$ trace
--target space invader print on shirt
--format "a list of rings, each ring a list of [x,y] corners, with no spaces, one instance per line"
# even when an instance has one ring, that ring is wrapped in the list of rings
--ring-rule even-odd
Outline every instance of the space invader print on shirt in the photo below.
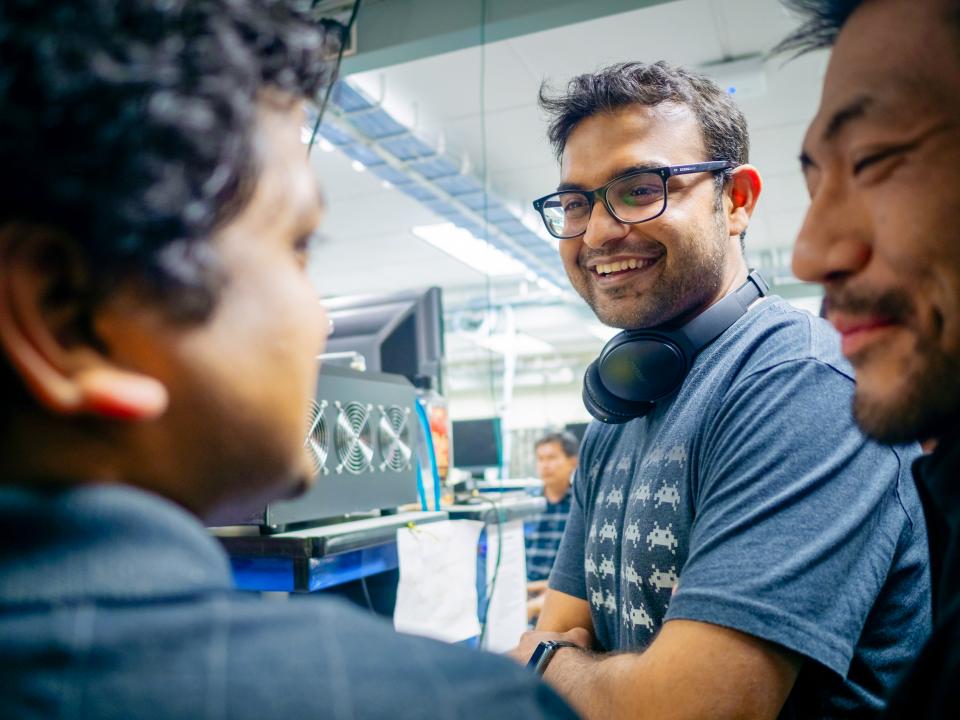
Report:
[[[609,650],[641,649],[647,646],[661,626],[688,550],[688,537],[692,514],[687,474],[690,470],[687,446],[683,439],[665,437],[670,433],[663,433],[649,450],[644,450],[630,433],[624,433],[590,469],[590,499],[585,510],[588,531],[585,548],[585,576],[593,621],[599,638],[609,639]]]

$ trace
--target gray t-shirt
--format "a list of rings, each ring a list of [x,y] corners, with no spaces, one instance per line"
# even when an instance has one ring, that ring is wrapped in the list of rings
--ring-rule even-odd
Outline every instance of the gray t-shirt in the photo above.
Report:
[[[591,424],[584,438],[569,521],[550,580],[551,588],[589,601],[597,640],[607,650],[643,650],[666,620],[689,619],[729,627],[779,644],[807,657],[787,707],[803,716],[842,716],[882,706],[882,700],[929,634],[931,624],[927,542],[920,502],[910,476],[910,463],[920,450],[914,446],[890,448],[866,440],[851,419],[852,371],[840,354],[836,335],[828,324],[773,297],[758,304],[699,355],[680,390],[645,417],[622,425]]]

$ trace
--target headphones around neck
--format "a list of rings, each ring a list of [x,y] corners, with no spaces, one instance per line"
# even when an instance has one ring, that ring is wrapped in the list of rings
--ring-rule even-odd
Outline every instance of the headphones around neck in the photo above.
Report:
[[[672,394],[680,387],[697,355],[745,314],[752,303],[770,293],[767,284],[757,271],[751,271],[746,283],[714,304],[680,328],[672,331],[649,329],[626,330],[619,333],[605,345],[600,355],[586,370],[583,387],[583,402],[593,418],[609,424],[621,424],[649,413],[657,401]]]

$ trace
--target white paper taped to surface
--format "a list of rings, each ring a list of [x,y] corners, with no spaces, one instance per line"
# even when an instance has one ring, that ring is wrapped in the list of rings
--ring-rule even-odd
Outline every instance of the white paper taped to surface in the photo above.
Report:
[[[526,603],[527,599],[524,525],[522,519],[504,523],[501,530],[502,546],[499,569],[488,611],[487,626],[484,641],[484,649],[494,652],[505,652],[514,648],[527,627]],[[488,587],[496,568],[498,534],[496,526],[492,524],[487,526],[487,567]]]
[[[431,637],[450,642],[459,642],[479,635],[480,629],[477,612],[478,598],[476,584],[478,541],[484,523],[468,520],[435,522],[421,527],[397,529],[397,539],[400,576],[393,624],[397,631]]]

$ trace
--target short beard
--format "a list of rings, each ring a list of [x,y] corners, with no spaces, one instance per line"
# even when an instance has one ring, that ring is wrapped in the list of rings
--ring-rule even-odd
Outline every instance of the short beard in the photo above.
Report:
[[[683,267],[686,258],[680,258],[674,267],[678,269],[678,274],[670,283],[654,288],[630,307],[617,312],[605,312],[595,296],[592,285],[587,282],[581,295],[601,322],[611,327],[626,329],[647,329],[669,324],[705,302],[707,298],[716,297],[722,288],[726,255],[726,234],[721,207],[714,217],[715,236],[708,241],[697,267]],[[630,291],[628,287],[616,298],[625,302]]]
[[[915,353],[924,360],[922,372],[909,379],[908,390],[894,401],[884,404],[868,396],[858,387],[853,399],[853,413],[858,426],[871,438],[886,444],[898,444],[939,437],[949,429],[960,426],[960,376],[957,359],[949,357],[929,342],[919,343]]]
[[[888,444],[897,444],[937,437],[956,424],[960,418],[960,375],[957,358],[951,357],[940,349],[935,340],[943,331],[943,318],[937,317],[932,331],[918,336],[913,353],[917,370],[903,369],[907,390],[894,400],[886,401],[871,396],[861,384],[857,385],[853,401],[853,416],[863,432],[875,440]],[[877,294],[844,288],[831,291],[828,287],[826,302],[829,311],[857,313],[876,313],[908,326],[918,326],[915,307],[906,293],[894,290]],[[868,361],[870,350],[860,359]]]

